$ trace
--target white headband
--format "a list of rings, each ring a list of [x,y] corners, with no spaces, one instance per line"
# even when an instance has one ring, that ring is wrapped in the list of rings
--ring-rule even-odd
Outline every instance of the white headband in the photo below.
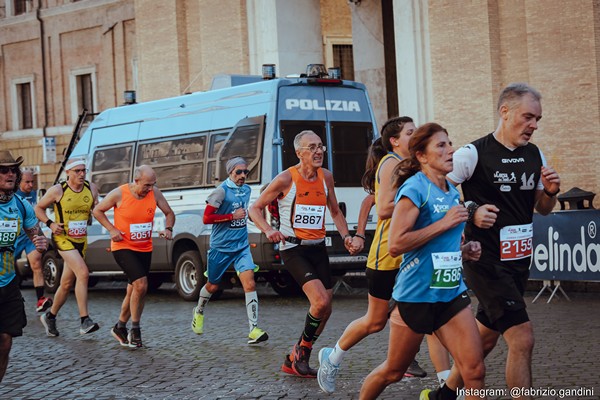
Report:
[[[75,167],[79,165],[86,165],[84,160],[80,159],[79,160],[75,160],[65,166],[66,171],[67,170],[70,170]]]

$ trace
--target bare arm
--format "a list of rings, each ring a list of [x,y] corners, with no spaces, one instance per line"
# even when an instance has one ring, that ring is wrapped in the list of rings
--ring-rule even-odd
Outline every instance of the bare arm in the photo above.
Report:
[[[557,172],[553,168],[542,166],[541,180],[545,190],[536,190],[536,203],[535,208],[540,214],[545,215],[549,214],[555,207],[557,200],[556,194],[560,191],[560,178]]]
[[[379,173],[380,185],[377,194],[377,214],[380,219],[390,219],[394,210],[394,200],[397,190],[392,184],[393,171],[399,162],[396,158],[390,157],[380,166]]]
[[[402,197],[395,207],[390,226],[389,235],[389,254],[394,257],[398,256],[421,246],[433,238],[467,220],[468,213],[465,207],[461,205],[455,206],[448,210],[443,218],[424,228],[414,231],[413,228],[420,212],[417,206],[407,197]]]
[[[51,207],[55,203],[61,199],[63,192],[61,185],[57,184],[57,185],[52,186],[38,202],[35,206],[34,209],[36,217],[43,223],[46,224],[50,220],[46,214],[46,209]],[[64,233],[64,224],[62,223],[52,222],[49,226],[53,234],[58,235]]]
[[[96,219],[103,227],[107,229],[113,241],[119,241],[124,240],[122,236],[124,233],[117,229],[108,219],[105,214],[106,212],[119,204],[121,200],[121,188],[115,188],[101,201],[95,206],[93,210],[93,214]]]
[[[286,193],[291,186],[292,182],[291,172],[287,171],[283,171],[273,180],[254,203],[248,209],[249,216],[254,224],[264,233],[270,241],[274,243],[281,242],[285,242],[285,237],[282,233],[271,226],[266,220],[262,211],[264,210],[266,206],[279,196],[280,193]]]
[[[363,200],[360,207],[358,223],[357,227],[357,231],[356,233],[364,236],[366,232],[366,226],[368,221],[368,217],[372,208],[375,204],[375,196],[372,194],[368,194]]]
[[[172,240],[172,231],[166,228],[169,227],[172,229],[175,223],[175,215],[173,211],[162,193],[159,189],[155,187],[154,190],[154,194],[156,201],[158,207],[165,215],[165,230],[159,232],[159,235],[166,238],[168,240]]]

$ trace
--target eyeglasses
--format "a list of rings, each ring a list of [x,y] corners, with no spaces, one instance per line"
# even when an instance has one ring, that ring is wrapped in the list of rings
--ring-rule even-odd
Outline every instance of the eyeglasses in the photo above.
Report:
[[[241,175],[242,173],[246,175],[248,175],[250,172],[251,171],[247,169],[241,170],[243,169],[237,169],[239,170],[235,170],[235,174],[237,175]]]
[[[326,146],[322,145],[323,144],[316,145],[312,144],[314,145],[299,147],[302,149],[308,149],[311,153],[315,153],[318,150],[325,152],[327,151]]]
[[[1,166],[0,169],[0,173],[3,174],[8,174],[9,172],[18,173],[19,169],[19,167],[13,167]]]
[[[84,173],[84,174],[88,172],[88,169],[84,168],[85,169],[74,169],[70,170],[72,171],[76,174]]]

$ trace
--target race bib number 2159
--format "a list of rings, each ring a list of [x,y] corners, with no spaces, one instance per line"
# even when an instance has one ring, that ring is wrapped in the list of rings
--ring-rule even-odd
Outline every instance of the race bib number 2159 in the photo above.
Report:
[[[506,226],[500,230],[500,257],[502,261],[517,260],[531,256],[532,252],[533,224],[525,224],[521,225]]]

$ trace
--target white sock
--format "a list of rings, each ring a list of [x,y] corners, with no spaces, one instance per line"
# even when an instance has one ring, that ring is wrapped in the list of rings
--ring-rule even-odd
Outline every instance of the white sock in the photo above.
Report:
[[[340,346],[338,341],[335,346],[329,357],[329,360],[333,365],[338,366],[340,365],[346,352],[345,350],[342,350]]]
[[[249,292],[245,293],[246,306],[248,319],[249,323],[249,327],[250,331],[257,326],[258,316],[258,300],[256,291],[252,291],[254,292]]]
[[[198,303],[196,311],[201,314],[205,313],[204,312],[204,309],[206,305],[209,301],[212,295],[206,288],[206,286],[203,286],[200,292]]]
[[[437,375],[440,385],[440,387],[444,385],[445,381],[447,380],[449,376],[451,371],[449,370],[443,370],[445,371],[438,372]]]

